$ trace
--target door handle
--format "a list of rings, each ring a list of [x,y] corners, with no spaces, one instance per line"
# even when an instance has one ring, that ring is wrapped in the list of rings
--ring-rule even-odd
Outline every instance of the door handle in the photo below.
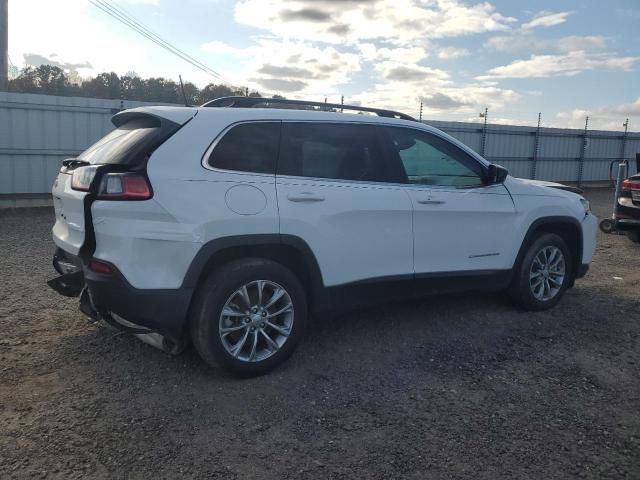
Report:
[[[310,192],[302,192],[294,194],[287,194],[287,198],[289,201],[298,203],[303,202],[320,202],[325,200],[324,196]]]
[[[442,204],[446,203],[442,200],[439,200],[431,198],[422,198],[417,200],[418,204],[429,205],[435,205]]]

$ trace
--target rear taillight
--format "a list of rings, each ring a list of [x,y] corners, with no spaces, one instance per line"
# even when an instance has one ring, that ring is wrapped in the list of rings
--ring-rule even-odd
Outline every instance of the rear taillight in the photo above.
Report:
[[[92,182],[97,172],[97,166],[88,166],[76,168],[73,172],[71,182],[71,187],[73,190],[84,191],[89,191]]]
[[[93,259],[91,259],[88,266],[89,270],[97,273],[102,274],[108,275],[113,273],[110,265],[106,263]]]
[[[625,189],[640,189],[640,180],[639,180],[628,179],[624,180],[622,185],[624,190]]]
[[[101,200],[146,200],[152,198],[152,191],[147,179],[143,174],[131,172],[125,173],[106,173],[102,178],[99,189],[97,193],[97,198]]]

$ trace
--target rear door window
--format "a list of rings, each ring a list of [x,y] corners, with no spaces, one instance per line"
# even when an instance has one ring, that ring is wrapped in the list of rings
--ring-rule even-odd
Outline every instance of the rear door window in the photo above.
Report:
[[[274,174],[278,153],[280,138],[281,122],[257,122],[253,123],[243,123],[234,126],[228,131],[224,135],[214,148],[207,161],[210,167],[226,170],[268,174]]]
[[[379,182],[388,181],[381,148],[376,133],[375,127],[368,125],[312,122],[308,123],[283,123],[282,144],[277,174],[295,176],[358,181],[368,181]]]
[[[160,121],[152,117],[142,117],[128,121],[108,134],[79,155],[77,159],[92,164],[129,164],[136,159],[140,159],[139,154],[144,152],[151,145],[157,142],[161,130]]]

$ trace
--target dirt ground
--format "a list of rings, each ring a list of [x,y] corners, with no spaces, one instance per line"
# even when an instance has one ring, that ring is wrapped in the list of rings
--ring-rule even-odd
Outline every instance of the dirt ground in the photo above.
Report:
[[[0,326],[0,478],[254,478],[295,479],[326,478],[493,479],[640,478],[640,247],[622,236],[602,235],[590,272],[551,312],[520,313],[500,294],[471,294],[433,298],[316,319],[311,332],[290,361],[273,373],[257,379],[236,380],[206,367],[191,349],[174,358],[107,327],[88,323],[77,310],[77,300],[59,297],[44,284],[55,275],[50,264],[52,211],[44,209],[0,213]],[[592,191],[587,193],[599,217],[610,213],[611,192]]]

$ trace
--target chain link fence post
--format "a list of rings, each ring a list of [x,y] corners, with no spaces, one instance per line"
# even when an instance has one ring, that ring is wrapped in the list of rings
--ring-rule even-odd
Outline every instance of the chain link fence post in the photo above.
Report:
[[[531,165],[530,176],[531,179],[535,179],[536,175],[537,162],[539,154],[540,129],[541,127],[541,112],[539,112],[538,117],[537,128],[535,134],[534,149],[532,161]]]
[[[624,133],[622,137],[621,146],[620,160],[623,161],[625,160],[626,156],[625,157],[626,151],[626,144],[628,132],[629,120],[628,117],[623,125],[625,128]]]
[[[578,171],[577,186],[580,187],[582,183],[584,167],[584,163],[586,155],[586,150],[588,147],[588,128],[589,116],[586,116],[585,121],[585,126],[583,136],[583,142],[580,156],[579,160]]]
[[[486,151],[487,129],[488,109],[489,108],[485,108],[485,113],[480,115],[484,117],[484,123],[482,132],[481,149],[481,154],[484,158],[485,157]]]

